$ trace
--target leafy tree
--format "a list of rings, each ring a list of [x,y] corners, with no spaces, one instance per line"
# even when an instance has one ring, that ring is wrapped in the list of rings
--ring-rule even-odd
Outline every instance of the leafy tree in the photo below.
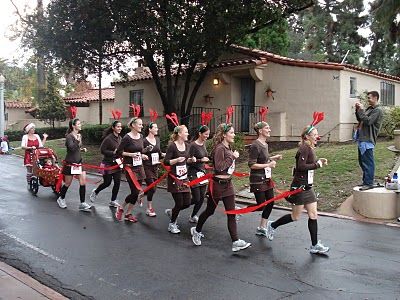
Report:
[[[52,125],[53,129],[55,126],[55,121],[64,121],[66,118],[66,111],[64,103],[59,93],[58,88],[59,84],[57,84],[57,80],[54,71],[50,70],[47,77],[47,89],[45,95],[45,99],[41,102],[39,102],[39,119],[43,121],[47,122]]]
[[[371,4],[371,12],[374,17],[381,28],[385,34],[387,38],[394,42],[400,42],[400,21],[399,17],[400,11],[400,2],[397,0],[374,0]]]

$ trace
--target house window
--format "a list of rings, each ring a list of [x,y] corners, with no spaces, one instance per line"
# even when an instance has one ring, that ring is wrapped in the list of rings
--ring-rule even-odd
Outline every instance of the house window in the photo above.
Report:
[[[355,77],[350,77],[350,98],[354,98],[356,97],[357,85],[357,81]]]
[[[136,105],[140,105],[141,110],[140,113],[140,117],[143,117],[144,115],[143,98],[143,94],[144,90],[131,90],[129,94],[129,105],[136,104]],[[133,117],[133,111],[132,107],[129,107],[129,116],[132,117]]]
[[[394,102],[395,96],[395,88],[394,84],[386,82],[381,82],[380,87],[380,98],[382,105],[392,106],[396,103]]]

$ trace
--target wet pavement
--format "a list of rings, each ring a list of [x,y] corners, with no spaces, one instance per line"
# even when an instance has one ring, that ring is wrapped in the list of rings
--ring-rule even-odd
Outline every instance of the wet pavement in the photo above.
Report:
[[[231,243],[227,229],[225,216],[219,209],[208,221],[203,228],[204,238],[200,247],[193,246],[189,231],[191,226],[188,222],[189,210],[182,212],[178,220],[182,232],[176,236],[167,232],[168,219],[162,212],[173,205],[172,197],[163,189],[158,190],[154,199],[154,206],[158,214],[156,218],[146,217],[144,207],[134,210],[140,222],[133,224],[115,221],[114,210],[108,207],[110,188],[99,194],[96,206],[90,214],[78,211],[79,199],[77,181],[73,184],[67,194],[67,209],[63,210],[58,207],[51,188],[40,187],[36,197],[26,190],[24,167],[20,158],[13,156],[0,156],[0,168],[2,175],[0,182],[0,260],[18,269],[67,297],[74,299],[263,299],[400,299],[400,229],[391,227],[326,217],[319,217],[319,238],[332,248],[328,256],[309,255],[308,248],[310,244],[306,214],[300,221],[278,228],[273,242],[253,235],[260,217],[259,213],[248,214],[241,217],[238,226],[240,238],[253,243],[252,247],[234,254],[231,250]],[[128,185],[123,181],[119,199],[127,195]],[[274,209],[271,219],[275,219],[288,212]],[[95,185],[88,184],[87,197]],[[91,181],[97,181],[99,177],[91,177]]]

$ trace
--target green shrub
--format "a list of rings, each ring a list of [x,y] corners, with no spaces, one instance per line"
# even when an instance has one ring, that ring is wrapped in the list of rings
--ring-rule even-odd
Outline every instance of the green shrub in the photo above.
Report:
[[[382,126],[382,130],[388,137],[393,138],[395,129],[400,129],[400,107],[383,107],[384,115]]]

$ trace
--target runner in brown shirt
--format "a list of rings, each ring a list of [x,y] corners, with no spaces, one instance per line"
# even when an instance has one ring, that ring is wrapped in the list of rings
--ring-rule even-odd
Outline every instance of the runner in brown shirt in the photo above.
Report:
[[[214,176],[212,179],[212,190],[210,187],[210,194],[207,203],[206,210],[201,213],[196,227],[191,227],[192,240],[195,245],[200,246],[201,244],[201,239],[204,235],[202,233],[202,228],[208,218],[214,213],[219,201],[222,201],[226,210],[235,210],[235,193],[231,179],[235,168],[235,160],[239,157],[239,153],[236,151],[232,151],[230,145],[234,143],[235,134],[232,125],[223,123],[218,126],[217,131],[214,137],[214,148],[211,155],[214,166]],[[228,223],[228,228],[232,242],[232,251],[239,251],[248,248],[252,244],[238,238],[236,219],[234,215],[229,214],[227,215]]]

